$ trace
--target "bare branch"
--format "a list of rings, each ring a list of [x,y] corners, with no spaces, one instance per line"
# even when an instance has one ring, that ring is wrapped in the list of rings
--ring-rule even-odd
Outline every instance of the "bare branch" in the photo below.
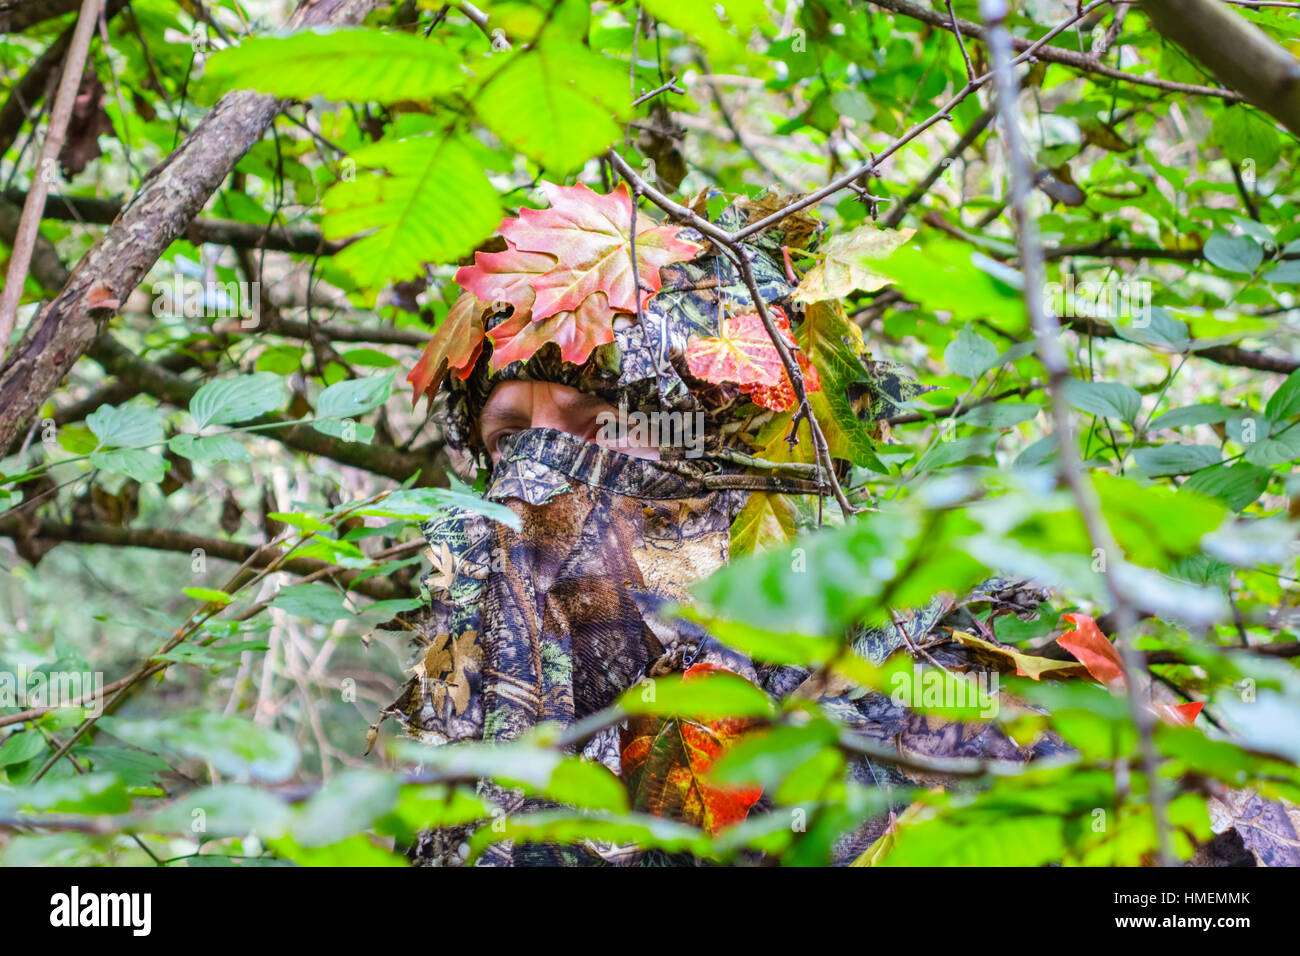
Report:
[[[0,518],[0,536],[14,538],[22,536],[85,544],[101,544],[116,547],[135,547],[188,554],[199,548],[209,557],[234,562],[246,562],[250,567],[266,568],[279,553],[276,549],[169,529],[125,527],[91,522],[64,523],[50,518],[43,518],[27,525],[19,515],[11,514]],[[298,575],[306,575],[325,570],[330,577],[358,593],[380,600],[406,597],[410,595],[388,578],[378,576],[355,580],[360,571],[344,569],[325,561],[307,558],[294,558],[283,563],[282,569]],[[423,547],[423,541],[409,542],[405,553],[415,554]]]
[[[71,38],[30,192],[26,199],[6,274],[5,286],[0,292],[0,357],[7,351],[9,339],[15,325],[17,310],[27,276],[45,198],[53,177],[53,169],[63,145],[75,98],[82,79],[90,42],[102,8],[103,0],[83,0],[75,29]]]
[[[1160,32],[1202,63],[1221,81],[1270,114],[1294,134],[1300,135],[1300,64],[1294,56],[1257,26],[1224,5],[1210,0],[1145,0],[1141,8]]]
[[[1003,24],[1008,12],[1006,0],[980,0],[980,11],[987,24],[986,42],[997,78],[997,107],[1010,173],[1011,206],[1018,227],[1025,302],[1038,343],[1038,356],[1047,370],[1058,465],[1058,480],[1069,488],[1094,548],[1099,548],[1106,560],[1103,576],[1112,604],[1120,636],[1117,642],[1126,682],[1129,714],[1137,730],[1162,866],[1171,862],[1166,806],[1153,739],[1154,716],[1140,699],[1135,676],[1143,671],[1142,659],[1132,643],[1137,627],[1137,613],[1118,574],[1125,561],[1101,513],[1100,503],[1081,462],[1065,387],[1071,376],[1059,324],[1044,306],[1045,266],[1035,220],[1027,208],[1032,188],[1031,174],[1020,139],[1016,110],[1019,90],[1011,59],[1011,42]]]
[[[79,262],[60,295],[41,309],[0,369],[0,448],[7,448],[62,379],[99,334],[101,323],[111,316],[166,249],[180,235],[239,160],[261,136],[283,106],[277,97],[239,90],[223,96],[175,151],[148,173],[140,189],[116,222]],[[375,0],[304,0],[291,19],[291,28],[332,23],[358,23],[372,7]]]

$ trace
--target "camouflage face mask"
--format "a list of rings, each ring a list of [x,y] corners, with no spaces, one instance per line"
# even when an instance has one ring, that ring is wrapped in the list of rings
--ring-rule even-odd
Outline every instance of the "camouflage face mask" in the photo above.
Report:
[[[657,662],[683,653],[683,631],[659,623],[652,612],[660,605],[687,599],[686,586],[728,562],[730,524],[747,497],[744,476],[709,470],[705,463],[652,461],[615,452],[552,429],[529,429],[507,437],[485,497],[508,506],[521,520],[519,531],[480,515],[459,512],[441,516],[423,526],[435,570],[425,578],[431,604],[402,618],[419,649],[413,675],[398,700],[384,711],[416,738],[436,744],[466,739],[509,740],[544,720],[568,724],[608,705]],[[617,735],[607,734],[594,740],[585,753],[618,771]]]

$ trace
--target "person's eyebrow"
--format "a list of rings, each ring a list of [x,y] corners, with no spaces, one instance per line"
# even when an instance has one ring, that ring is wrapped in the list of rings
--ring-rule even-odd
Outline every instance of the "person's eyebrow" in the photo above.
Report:
[[[556,404],[562,406],[568,411],[580,412],[597,408],[612,408],[606,400],[592,393],[578,391],[573,393],[561,393],[557,398]]]
[[[499,404],[495,405],[489,404],[483,410],[480,420],[480,427],[508,425],[523,422],[531,422],[531,416],[516,406]]]

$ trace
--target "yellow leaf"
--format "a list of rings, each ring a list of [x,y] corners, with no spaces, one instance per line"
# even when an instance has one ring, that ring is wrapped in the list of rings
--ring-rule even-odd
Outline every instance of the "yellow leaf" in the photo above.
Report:
[[[830,238],[821,250],[823,259],[804,276],[793,297],[793,301],[808,303],[841,298],[855,291],[876,291],[894,280],[871,270],[869,262],[886,258],[914,234],[914,229],[881,230],[870,224],[866,224],[848,233]]]

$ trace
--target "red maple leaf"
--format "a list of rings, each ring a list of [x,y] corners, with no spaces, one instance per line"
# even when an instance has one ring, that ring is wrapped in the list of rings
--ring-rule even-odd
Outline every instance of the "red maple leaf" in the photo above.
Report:
[[[626,183],[604,196],[580,184],[566,188],[542,181],[540,187],[550,203],[550,209],[522,209],[518,218],[503,221],[500,232],[517,250],[554,255],[559,263],[532,283],[537,297],[532,309],[534,319],[543,319],[559,312],[576,310],[591,293],[604,292],[613,311],[635,313],[638,307],[632,259],[631,225],[632,205]],[[641,304],[661,287],[660,267],[693,258],[705,250],[702,245],[681,238],[682,227],[658,225],[648,217],[638,216],[636,239],[636,270],[643,286]]]
[[[482,350],[486,304],[467,291],[457,299],[444,320],[426,346],[421,357],[406,378],[413,387],[413,406],[418,405],[421,396],[428,395],[431,401],[448,368],[455,369],[462,380],[469,376]]]
[[[794,406],[797,397],[777,351],[757,311],[723,316],[717,336],[696,338],[689,343],[686,354],[688,368],[695,377],[715,384],[734,383],[757,404],[775,411],[786,411]],[[773,305],[769,311],[786,344],[797,356],[807,391],[817,391],[821,388],[819,375],[790,335],[788,319],[782,309]]]
[[[483,316],[513,308],[511,316],[487,335],[494,345],[493,369],[528,358],[549,341],[559,344],[563,360],[581,365],[596,347],[613,341],[613,316],[638,311],[631,251],[631,201],[626,186],[603,196],[582,185],[567,187],[541,183],[551,208],[521,210],[519,217],[503,219],[499,231],[508,244],[505,251],[476,253],[474,265],[459,268],[454,280],[482,305],[476,324],[448,319],[408,379],[419,391],[433,394],[444,373],[443,360],[467,377],[481,351]],[[641,303],[661,287],[660,266],[698,256],[705,247],[682,237],[682,227],[657,225],[648,216],[637,219],[636,264],[642,286]]]
[[[527,313],[518,312],[487,333],[494,346],[491,362],[493,373],[514,361],[527,359],[549,341],[560,345],[562,359],[577,364],[585,363],[594,347],[614,341],[608,301],[603,293],[596,292],[586,298],[576,310],[557,313],[541,320],[531,319]]]
[[[530,312],[534,302],[533,282],[557,264],[555,256],[537,252],[520,251],[507,241],[508,249],[502,252],[476,253],[474,265],[460,268],[454,276],[456,283],[486,303],[493,303],[500,312],[505,304],[512,306],[517,314]]]
[[[1100,630],[1091,616],[1069,612],[1061,616],[1075,628],[1060,636],[1057,642],[1083,664],[1097,681],[1107,686],[1124,686],[1124,672],[1118,652],[1109,639]]]

